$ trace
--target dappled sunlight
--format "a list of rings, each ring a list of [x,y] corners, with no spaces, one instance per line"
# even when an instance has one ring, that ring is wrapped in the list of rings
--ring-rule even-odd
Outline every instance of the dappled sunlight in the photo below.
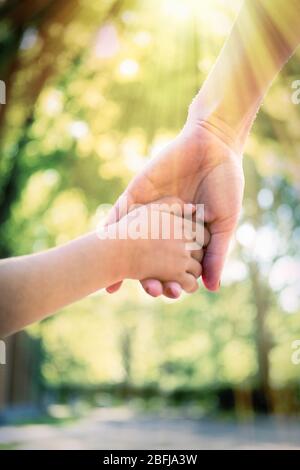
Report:
[[[109,205],[114,203],[134,176],[177,135],[185,121],[189,104],[208,74],[230,30],[242,0],[154,0],[124,1],[115,9],[113,0],[102,2],[90,0],[87,2],[73,2],[55,10],[34,29],[27,20],[12,62],[13,76],[9,77],[9,98],[1,124],[1,144],[0,179],[6,199],[0,248],[4,256],[30,253],[65,243],[105,222]],[[62,310],[58,315],[28,329],[28,334],[42,344],[41,373],[44,386],[58,391],[64,387],[84,390],[96,387],[125,392],[145,390],[169,397],[187,393],[196,401],[194,393],[205,390],[205,400],[218,404],[217,393],[258,390],[264,373],[262,357],[269,363],[268,380],[274,390],[299,386],[299,368],[291,363],[291,342],[300,336],[300,296],[299,287],[300,213],[299,205],[300,109],[291,102],[291,81],[300,76],[299,60],[292,60],[282,76],[274,81],[245,150],[244,166],[246,175],[245,203],[218,293],[208,293],[199,279],[199,291],[192,295],[185,294],[177,301],[161,297],[155,300],[147,295],[136,281],[127,280],[116,294],[110,295],[102,291]],[[260,63],[268,64],[267,73],[271,73],[278,59],[269,44],[258,38],[253,77],[245,84],[236,68],[235,87],[228,99],[231,109],[238,109],[249,101],[249,87],[259,87],[262,78],[259,74]],[[233,54],[214,85],[227,93],[226,70],[236,65],[237,57]],[[271,10],[279,33],[293,41],[289,31],[280,21],[280,11]],[[0,20],[0,37],[9,42],[16,32]],[[243,28],[253,34],[261,25],[252,23],[250,13],[243,21]],[[121,411],[112,420],[128,421],[132,414]],[[274,411],[282,405],[274,391]],[[236,31],[238,45],[242,44],[242,31]],[[218,106],[214,95],[211,102]]]

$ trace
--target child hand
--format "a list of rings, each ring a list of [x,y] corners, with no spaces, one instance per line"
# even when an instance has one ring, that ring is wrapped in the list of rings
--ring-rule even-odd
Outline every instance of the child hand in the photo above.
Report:
[[[201,274],[202,270],[201,263],[203,256],[203,245],[207,244],[209,239],[207,230],[199,224],[192,222],[191,218],[182,218],[182,211],[173,211],[174,205],[161,204],[158,202],[139,207],[128,214],[117,223],[107,227],[106,232],[110,238],[115,237],[122,246],[122,260],[117,260],[118,263],[122,262],[125,277],[138,280],[150,278],[158,279],[163,282],[172,280],[178,282],[186,292],[195,292],[198,287],[197,279]],[[201,244],[195,245],[195,234],[202,234]],[[190,250],[191,245],[194,251]]]

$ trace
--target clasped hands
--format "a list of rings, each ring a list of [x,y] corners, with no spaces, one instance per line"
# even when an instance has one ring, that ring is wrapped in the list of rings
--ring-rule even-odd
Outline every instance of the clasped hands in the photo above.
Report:
[[[241,156],[225,141],[220,138],[220,133],[215,133],[213,128],[207,123],[201,122],[187,122],[186,126],[174,140],[146,165],[142,172],[135,177],[121,196],[108,217],[107,226],[121,219],[125,215],[122,207],[127,207],[129,211],[136,205],[145,205],[166,198],[170,201],[176,201],[182,204],[202,204],[204,208],[205,240],[205,250],[200,246],[198,250],[190,251],[188,256],[190,263],[188,267],[183,263],[181,273],[177,272],[180,255],[164,263],[164,270],[159,277],[151,278],[151,268],[145,272],[146,277],[140,277],[141,284],[149,295],[156,297],[162,294],[170,298],[176,298],[180,296],[182,289],[188,292],[194,292],[198,286],[196,280],[201,274],[205,287],[212,291],[218,290],[222,271],[231,238],[235,229],[241,208],[244,185],[244,180]],[[107,288],[108,292],[112,293],[120,288],[121,282]],[[171,240],[165,240],[164,248],[168,247],[170,258],[172,257]],[[159,252],[155,253],[154,247],[153,259],[159,256]],[[180,223],[186,223],[182,219]]]

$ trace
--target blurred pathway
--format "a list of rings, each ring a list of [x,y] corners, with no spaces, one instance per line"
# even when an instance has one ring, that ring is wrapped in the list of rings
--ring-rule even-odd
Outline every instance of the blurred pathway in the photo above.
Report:
[[[41,425],[13,426],[5,426],[0,428],[0,445],[13,443],[15,448],[22,449],[154,449],[300,449],[300,421],[275,418],[259,418],[253,423],[237,423],[230,421],[196,420],[184,418],[158,417],[151,415],[139,415],[125,408],[96,409],[86,417],[75,423],[63,426]]]

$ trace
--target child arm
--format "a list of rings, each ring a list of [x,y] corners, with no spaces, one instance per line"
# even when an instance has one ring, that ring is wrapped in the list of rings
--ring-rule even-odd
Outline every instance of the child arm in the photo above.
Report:
[[[7,259],[0,262],[0,337],[3,337],[33,322],[44,318],[61,308],[90,294],[126,276],[124,255],[120,250],[121,240],[114,240],[108,239],[100,240],[95,233],[91,233],[70,242],[65,245],[43,252],[36,254]]]
[[[173,278],[180,283],[186,292],[194,292],[198,287],[196,279],[200,276],[203,251],[201,247],[193,252],[186,249],[186,243],[191,241],[191,222],[180,217],[170,214],[170,220],[164,220],[164,212],[149,205],[132,212],[115,224],[109,226],[101,233],[101,238],[95,233],[88,234],[64,245],[41,253],[13,258],[0,261],[0,338],[12,333],[36,321],[41,320],[59,309],[92,293],[126,278],[135,279],[157,278],[163,281]],[[160,236],[152,238],[149,223],[153,216],[161,228],[163,223],[169,224],[170,232],[166,239],[160,231]],[[147,227],[147,237],[131,237],[129,232],[130,222],[139,221],[139,225]],[[182,233],[182,237],[178,238],[177,233]]]

